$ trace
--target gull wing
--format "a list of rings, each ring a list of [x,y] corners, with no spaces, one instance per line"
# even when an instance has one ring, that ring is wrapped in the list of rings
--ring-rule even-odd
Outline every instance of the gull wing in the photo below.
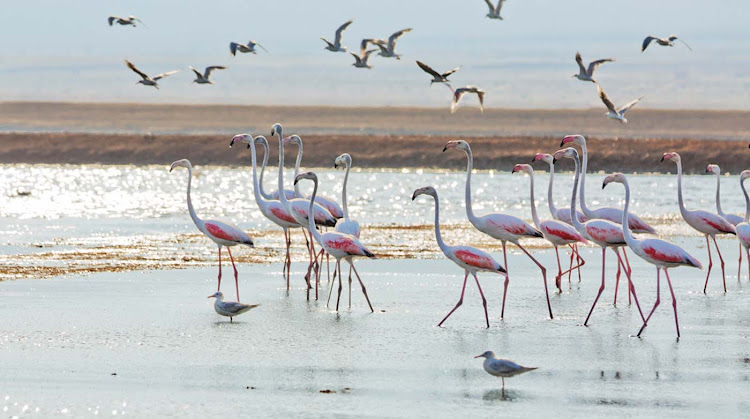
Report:
[[[237,46],[238,48],[238,43],[232,42],[231,41],[229,46],[230,48],[230,53],[234,56],[236,56]]]
[[[153,80],[156,81],[176,73],[180,71],[178,70],[174,70],[172,71],[171,71],[159,74],[153,77]]]
[[[322,37],[320,37],[320,39],[327,43],[331,48],[332,48],[336,47],[330,42],[324,38]]]
[[[371,54],[376,51],[375,49],[371,49],[371,50],[366,51],[362,58],[363,60],[363,61],[367,62]]]
[[[224,66],[208,66],[210,67],[206,67],[204,74],[204,78],[207,79],[209,78],[211,73],[215,70],[222,70],[227,68]]]
[[[113,26],[114,21],[120,19],[118,16],[109,16],[108,19],[109,25],[112,26]]]
[[[480,110],[483,114],[483,101],[485,93],[484,91],[477,89],[476,92],[477,93],[480,105]]]
[[[579,52],[577,52],[575,58],[576,61],[579,67],[580,73],[585,74],[587,74],[587,72],[582,60],[582,58]]]
[[[388,42],[388,50],[392,52],[395,51],[396,41],[403,35],[408,32],[412,30],[412,28],[407,28],[396,32],[389,37]]]
[[[197,77],[201,78],[205,78],[203,76],[198,70],[191,66],[189,66],[190,70],[191,70],[195,73]]]
[[[489,8],[489,10],[491,14],[495,14],[495,7],[490,0],[485,0],[485,2]]]
[[[336,31],[335,34],[335,39],[334,41],[336,45],[340,45],[342,36],[342,32],[352,23],[353,23],[353,19],[350,19],[339,27]]]
[[[652,41],[657,39],[659,39],[653,36],[647,36],[644,40],[642,44],[642,53],[647,48]]]
[[[619,108],[617,112],[621,115],[624,115],[625,113],[642,99],[646,96],[642,96],[638,98]]]
[[[686,46],[691,52],[692,50],[692,49],[686,42],[674,35],[670,35],[669,40],[669,41],[673,42],[676,40],[678,40]]]
[[[602,86],[597,85],[599,96],[602,101],[610,112],[617,114],[618,112],[615,106],[610,100],[606,94],[601,87]]]
[[[362,58],[358,55],[352,52],[348,52],[355,58],[356,62],[361,62],[362,60]]]
[[[495,372],[499,374],[510,374],[518,371],[523,368],[514,362],[506,359],[492,359],[488,364],[489,368]]]
[[[457,71],[462,67],[460,66],[457,67],[442,74],[442,77],[445,78],[446,78]]]
[[[149,78],[146,74],[136,68],[132,63],[127,60],[125,60],[125,62],[128,68],[129,68],[133,71],[141,76],[144,80],[148,80]]]
[[[499,0],[496,10],[498,15],[499,15],[504,4],[506,0]]]
[[[454,91],[451,106],[451,113],[455,113],[457,108],[457,106],[461,99],[463,95],[467,92],[467,88],[461,87],[463,88],[459,88]]]
[[[436,78],[442,78],[443,76],[438,73],[433,69],[425,64],[419,61],[416,61],[417,65],[424,71]]]
[[[264,51],[268,53],[268,50],[266,49],[260,44],[253,40],[249,40],[247,45],[251,48],[253,48],[256,46],[257,46],[264,50]]]
[[[589,76],[592,76],[594,71],[595,71],[598,66],[606,62],[612,62],[616,60],[613,58],[605,58],[607,59],[602,59],[590,62],[588,68],[586,72]]]

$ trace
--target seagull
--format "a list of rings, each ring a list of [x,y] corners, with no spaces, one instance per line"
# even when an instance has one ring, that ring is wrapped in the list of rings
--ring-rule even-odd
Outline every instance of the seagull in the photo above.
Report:
[[[255,304],[251,305],[237,302],[223,301],[223,292],[217,292],[206,298],[216,298],[214,306],[216,312],[219,314],[230,318],[230,323],[233,322],[233,317],[244,313],[259,306],[261,304]]]
[[[359,55],[349,52],[354,57],[356,61],[352,65],[358,68],[364,68],[371,69],[372,67],[368,62],[370,57],[372,53],[376,51],[375,49],[364,51],[364,53]]]
[[[490,0],[485,0],[485,2],[489,8],[489,13],[485,16],[491,19],[494,19],[503,20],[502,16],[500,14],[503,5],[506,0],[499,0],[497,6],[495,7]]]
[[[213,70],[222,70],[228,68],[224,66],[212,66],[206,67],[204,73],[202,74],[197,70],[191,66],[188,67],[195,73],[197,77],[194,81],[194,83],[203,84],[213,84],[213,82],[209,80],[209,78]]]
[[[171,72],[162,73],[157,75],[152,78],[147,75],[136,68],[132,63],[125,59],[126,66],[142,77],[142,80],[139,80],[136,84],[140,83],[141,84],[149,86],[153,86],[158,89],[157,81],[163,78],[176,73],[180,70],[169,71]]]
[[[579,67],[579,73],[572,76],[577,78],[583,81],[589,81],[597,83],[593,78],[593,74],[597,67],[602,64],[606,62],[612,62],[616,60],[613,58],[608,58],[596,60],[589,63],[588,68],[585,68],[583,64],[582,58],[579,52],[577,52],[575,58],[576,61]]]
[[[644,40],[642,44],[642,52],[646,50],[646,49],[652,41],[656,41],[658,45],[665,46],[670,46],[670,47],[674,46],[674,41],[679,39],[691,52],[692,48],[685,42],[674,35],[671,35],[667,38],[660,38],[652,36],[647,36]]]
[[[597,85],[599,96],[602,101],[608,109],[609,111],[605,116],[609,118],[614,119],[619,121],[623,124],[627,124],[627,119],[624,117],[625,113],[641,100],[644,96],[639,97],[639,98],[632,101],[618,109],[615,106],[610,100],[606,94],[602,89],[601,86]]]
[[[353,19],[350,19],[339,27],[336,31],[334,40],[333,44],[323,37],[319,38],[324,41],[328,45],[324,49],[334,52],[347,52],[347,47],[341,45],[342,32],[352,23],[353,23]]]
[[[230,51],[233,56],[235,56],[237,51],[244,53],[251,53],[256,54],[256,46],[259,47],[265,51],[268,52],[263,46],[256,42],[250,39],[246,44],[242,44],[234,42],[230,42]]]
[[[126,25],[132,25],[134,28],[136,25],[136,21],[143,23],[142,21],[135,16],[131,15],[128,18],[124,18],[117,16],[109,16],[108,19],[109,24],[111,27],[115,23],[125,26]]]
[[[536,370],[538,367],[525,367],[506,359],[497,359],[493,351],[487,351],[473,358],[485,358],[483,365],[484,370],[491,375],[502,378],[502,384],[504,390],[504,378],[510,377],[531,371]]]
[[[387,42],[383,40],[373,40],[373,42],[382,50],[377,54],[383,57],[390,58],[395,58],[400,60],[401,55],[395,53],[396,41],[404,34],[411,31],[413,28],[407,28],[394,33],[389,37]]]
[[[469,93],[475,93],[478,95],[480,106],[480,111],[483,112],[483,99],[486,92],[475,86],[466,86],[453,90],[453,95],[451,107],[451,113],[455,113],[459,102],[464,94]]]
[[[460,66],[441,74],[437,72],[433,69],[420,61],[416,61],[417,65],[424,71],[432,76],[431,84],[436,82],[441,83],[448,83],[449,81],[447,77],[459,70]]]

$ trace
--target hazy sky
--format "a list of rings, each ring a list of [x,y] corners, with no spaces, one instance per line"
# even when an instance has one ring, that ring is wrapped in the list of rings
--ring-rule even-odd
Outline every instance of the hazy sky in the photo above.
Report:
[[[593,84],[569,78],[577,69],[572,57],[580,50],[586,60],[612,56],[619,61],[600,67],[598,79],[617,104],[645,94],[644,107],[708,108],[750,108],[750,24],[750,2],[737,0],[716,2],[676,1],[508,0],[503,10],[504,22],[485,19],[486,6],[482,0],[280,1],[74,1],[30,1],[9,3],[3,9],[4,22],[0,27],[0,93],[5,100],[47,100],[275,104],[392,105],[447,106],[451,94],[442,86],[428,86],[429,78],[413,64],[417,58],[441,70],[464,65],[454,77],[454,85],[475,84],[487,90],[487,105],[497,107],[544,108],[601,106]],[[398,48],[405,57],[400,61],[374,57],[372,70],[354,69],[349,54],[326,52],[320,36],[331,38],[336,27],[351,17],[356,20],[344,34],[344,44],[355,50],[363,37],[384,37],[407,26],[415,29],[400,40]],[[193,66],[227,65],[231,68],[216,75],[215,86],[194,86],[187,71],[164,80],[160,90],[133,85],[139,78],[123,65],[125,57],[149,74]],[[692,53],[682,46],[667,48],[653,46],[642,55],[639,44],[647,34],[667,36],[674,32],[694,47]],[[271,53],[230,57],[228,42],[252,39],[262,43]],[[109,14],[139,16],[148,27],[108,27],[106,19]]]

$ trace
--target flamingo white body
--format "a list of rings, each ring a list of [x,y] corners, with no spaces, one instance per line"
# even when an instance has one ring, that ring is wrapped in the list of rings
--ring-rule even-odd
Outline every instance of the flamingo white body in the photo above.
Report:
[[[210,76],[214,70],[222,70],[228,68],[224,66],[210,66],[205,68],[204,73],[201,73],[196,69],[189,65],[189,69],[195,73],[196,77],[192,82],[199,84],[213,84],[213,81],[210,80]]]
[[[312,220],[310,220],[308,227],[315,239],[323,249],[337,260],[335,271],[339,277],[339,283],[338,296],[336,310],[338,311],[339,303],[342,289],[341,272],[340,264],[342,259],[347,261],[354,271],[359,281],[363,293],[366,299],[371,312],[374,312],[371,304],[364,284],[354,266],[353,257],[364,257],[373,258],[376,256],[362,244],[357,237],[336,231],[332,232],[321,233],[316,229]],[[316,175],[311,172],[306,172],[295,177],[295,185],[302,179],[311,179],[314,183],[314,187],[311,200],[309,200],[309,212],[313,211],[314,200],[318,186],[318,180]]]
[[[264,155],[259,176],[259,187],[261,196],[267,200],[279,200],[278,190],[274,190],[273,192],[269,193],[266,192],[264,186],[264,174],[269,158],[269,146],[267,140],[264,136],[257,136],[254,143],[263,145],[264,151]],[[296,197],[295,191],[291,189],[285,189],[285,195],[288,200]]]
[[[331,215],[337,219],[343,218],[344,214],[343,210],[340,205],[330,198],[323,196],[315,196],[315,202],[330,212]],[[293,135],[284,139],[285,146],[288,144],[295,144],[298,148],[298,152],[296,161],[294,174],[295,178],[299,174],[299,170],[303,154],[303,143],[301,138],[297,135]],[[295,184],[294,190],[297,198],[305,198],[299,191],[297,184]]]
[[[234,42],[230,42],[230,53],[235,57],[238,50],[241,53],[248,53],[257,54],[257,50],[256,47],[259,47],[265,51],[268,52],[263,46],[256,42],[251,40],[244,44]]]
[[[543,233],[545,239],[549,241],[554,247],[557,259],[558,269],[558,274],[556,277],[556,285],[560,290],[560,280],[563,273],[561,267],[558,250],[558,246],[570,245],[577,243],[586,243],[586,241],[580,233],[571,225],[555,220],[548,220],[540,221],[537,213],[534,194],[534,181],[533,170],[530,165],[524,164],[518,164],[513,167],[512,173],[519,172],[523,172],[529,175],[530,183],[530,200],[532,216],[536,228]],[[569,270],[576,269],[571,267]]]
[[[750,281],[750,222],[749,224],[750,216],[750,197],[744,185],[744,181],[750,176],[750,170],[746,170],[740,173],[740,183],[746,202],[746,206],[745,217],[741,223],[740,223],[735,226],[737,237],[740,243],[745,249],[748,262],[748,278]],[[739,269],[738,267],[738,282],[739,280]]]
[[[223,301],[223,292],[218,292],[206,298],[215,298],[214,308],[217,313],[223,316],[230,318],[230,323],[233,322],[233,317],[240,315],[253,309],[259,306],[259,304],[252,304],[254,305],[244,304],[239,302]]]
[[[388,38],[387,42],[382,40],[373,40],[373,43],[379,47],[380,51],[377,55],[387,58],[395,58],[400,61],[401,56],[395,52],[396,44],[397,40],[406,33],[410,32],[413,28],[407,28],[402,30],[401,30],[394,33]]]
[[[706,169],[706,173],[713,173],[716,177],[717,184],[716,189],[716,203],[717,213],[736,228],[739,223],[743,222],[743,217],[735,214],[728,214],[723,212],[721,205],[720,191],[721,181],[721,170],[719,166],[714,164],[709,164]],[[740,277],[740,271],[742,263],[742,244],[741,241],[738,245],[739,249],[738,256],[738,281]]]
[[[574,217],[574,227],[588,240],[592,241],[602,248],[602,280],[598,293],[583,325],[587,326],[589,320],[600,297],[605,288],[606,249],[611,247],[617,258],[617,269],[614,301],[616,303],[621,267],[625,272],[628,282],[629,295],[633,296],[642,319],[644,319],[630,275],[630,270],[625,267],[618,249],[626,245],[622,226],[608,220],[598,219],[591,219],[585,223],[581,223],[578,219]],[[575,166],[575,176],[571,199],[571,214],[576,213],[576,195],[580,172],[580,163],[577,151],[570,147],[565,149],[557,151],[554,155],[555,160],[565,157],[574,160]]]
[[[501,15],[501,10],[503,5],[506,0],[498,0],[496,6],[489,0],[484,0],[489,9],[489,13],[485,16],[491,19],[502,20],[504,19]]]
[[[464,95],[468,93],[472,93],[477,94],[480,110],[483,114],[483,102],[484,96],[486,92],[475,86],[464,86],[466,87],[461,87],[454,90],[451,88],[453,92],[452,100],[451,105],[451,113],[455,113],[458,107],[458,105]]]
[[[194,209],[191,198],[191,188],[193,168],[189,160],[183,159],[172,163],[169,170],[170,172],[177,167],[185,167],[188,171],[187,198],[188,208],[189,213],[198,230],[217,244],[219,256],[219,267],[217,291],[220,291],[220,285],[222,276],[221,267],[221,253],[222,247],[226,247],[234,270],[237,300],[240,301],[238,286],[238,272],[234,263],[230,248],[236,245],[245,245],[253,248],[253,241],[248,235],[236,226],[226,221],[208,220],[203,220],[198,217]]]
[[[706,240],[709,258],[709,262],[706,279],[704,286],[704,294],[706,291],[708,280],[712,267],[712,262],[709,237],[713,240],[715,247],[720,259],[724,286],[724,292],[726,292],[726,280],[724,270],[724,261],[715,238],[716,234],[737,234],[734,226],[722,217],[720,215],[701,210],[687,210],[684,205],[682,189],[682,171],[681,158],[677,152],[668,152],[663,155],[661,161],[669,160],[673,162],[677,165],[678,185],[678,200],[680,212],[684,220],[692,227],[704,235]]]
[[[658,45],[662,46],[666,46],[673,47],[674,45],[674,41],[679,40],[690,50],[692,51],[692,48],[685,42],[674,35],[670,35],[669,37],[665,38],[661,38],[653,36],[647,36],[644,40],[642,44],[642,52],[645,51],[652,41],[655,41]]]
[[[669,267],[686,266],[702,269],[700,262],[683,249],[672,243],[657,238],[635,239],[628,228],[628,212],[630,200],[630,189],[626,177],[620,172],[606,177],[603,182],[603,189],[608,184],[614,182],[621,183],[625,188],[625,200],[622,222],[625,240],[634,253],[657,268],[657,296],[655,304],[649,315],[645,319],[638,336],[641,334],[651,316],[660,302],[659,290],[660,284],[659,269],[664,270],[671,293],[676,325],[677,337],[680,337],[676,300],[667,270]]]
[[[575,57],[575,59],[579,67],[579,73],[572,76],[582,81],[589,81],[595,83],[597,83],[595,79],[593,79],[593,74],[597,67],[604,63],[616,61],[612,58],[601,59],[593,61],[589,63],[588,68],[583,65],[582,57],[578,51]]]
[[[336,225],[336,231],[342,233],[351,235],[360,239],[361,230],[358,221],[351,219],[349,216],[347,201],[347,191],[348,177],[352,162],[352,158],[348,153],[344,153],[336,158],[334,164],[334,168],[345,167],[345,173],[342,190],[343,220],[339,220]],[[351,277],[352,267],[350,266],[348,279],[349,285],[349,306],[351,303]]]
[[[471,200],[471,175],[473,167],[473,156],[469,145],[466,141],[461,140],[457,141],[449,141],[442,150],[457,149],[464,151],[467,157],[467,170],[465,191],[466,211],[469,221],[481,232],[501,241],[503,248],[504,264],[506,269],[508,268],[506,242],[511,242],[524,252],[541,270],[549,314],[549,318],[553,318],[547,287],[546,276],[546,269],[518,242],[522,238],[543,238],[543,233],[519,218],[511,215],[496,213],[478,217],[473,212]],[[506,275],[501,313],[501,318],[504,318],[504,310],[509,282],[509,275]]]
[[[333,43],[322,37],[320,39],[324,41],[327,44],[325,48],[326,50],[334,52],[347,52],[347,47],[341,45],[342,35],[343,31],[352,23],[353,23],[353,19],[350,19],[339,27],[335,32],[335,37]]]
[[[484,358],[483,367],[486,372],[491,375],[502,378],[502,384],[504,389],[504,378],[512,377],[521,374],[538,369],[535,367],[525,367],[507,359],[497,359],[493,351],[487,351],[473,358]]]
[[[465,271],[465,275],[460,298],[458,302],[455,306],[441,321],[437,326],[440,327],[462,303],[469,274],[473,276],[482,298],[485,315],[486,325],[489,329],[489,324],[486,299],[484,296],[482,289],[477,277],[477,272],[488,272],[497,273],[507,276],[507,271],[489,254],[479,249],[468,246],[448,246],[443,240],[440,232],[439,213],[439,198],[436,190],[432,186],[427,186],[415,190],[412,197],[412,202],[419,195],[428,195],[434,197],[435,207],[434,227],[437,243],[444,255]]]

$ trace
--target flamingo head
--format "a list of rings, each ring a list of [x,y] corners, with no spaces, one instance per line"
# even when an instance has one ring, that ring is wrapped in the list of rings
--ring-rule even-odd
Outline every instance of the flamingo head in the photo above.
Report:
[[[422,187],[415,190],[412,197],[412,201],[416,199],[417,196],[422,195],[429,195],[435,197],[433,198],[437,198],[437,192],[434,187],[430,186],[424,186],[426,187]]]
[[[453,149],[453,148],[465,151],[467,153],[471,151],[469,144],[466,141],[462,140],[459,140],[455,141],[449,141],[444,147],[443,152],[444,152],[449,149]]]
[[[545,153],[537,153],[532,159],[532,163],[533,163],[537,161],[544,161],[548,163],[548,164],[552,164],[553,162],[553,156],[549,154]]]
[[[300,180],[304,179],[308,179],[313,180],[316,184],[318,180],[318,179],[315,173],[313,172],[305,172],[296,176],[294,182],[295,186]]]
[[[268,147],[268,142],[265,136],[260,135],[255,137],[254,142],[257,144],[261,144],[267,147]],[[248,146],[249,148],[249,143]]]
[[[721,173],[720,167],[717,165],[713,164],[709,164],[706,168],[706,173],[711,173],[716,175],[720,175]]]
[[[623,173],[618,172],[607,176],[604,180],[602,185],[602,189],[603,189],[610,183],[614,182],[618,183],[625,184],[627,183],[627,179]]]
[[[352,159],[350,155],[347,153],[343,153],[345,154],[342,154],[336,158],[334,164],[334,168],[336,169],[340,167],[346,168],[351,166]]]
[[[474,357],[475,359],[478,358],[483,358],[490,359],[495,358],[495,355],[493,351],[489,351],[489,350],[481,354]]]
[[[170,166],[169,171],[170,173],[174,168],[179,167],[185,167],[189,169],[192,169],[192,165],[188,159],[182,159],[172,163]]]
[[[283,139],[284,145],[291,144],[289,143],[299,146],[303,143],[302,142],[301,138],[297,135],[293,135]]]
[[[668,161],[666,160],[672,161],[676,163],[680,163],[681,162],[680,155],[676,152],[666,152],[668,153],[664,153],[661,159],[661,162]]]
[[[232,147],[235,143],[239,143],[241,142],[247,144],[248,148],[250,147],[250,144],[253,140],[251,135],[249,134],[240,134],[233,136],[229,146]]]
[[[585,138],[581,135],[566,135],[562,140],[560,145],[561,147],[568,143],[573,143],[578,144],[582,146],[585,146],[586,142]]]
[[[277,135],[280,139],[281,138],[282,132],[282,127],[280,123],[275,123],[272,127],[271,136]]]
[[[740,173],[740,180],[741,184],[745,179],[750,178],[750,170],[745,170]]]
[[[522,172],[526,173],[530,175],[533,174],[533,170],[531,166],[527,164],[516,164],[512,170],[512,173],[521,172]]]
[[[553,163],[554,163],[562,158],[577,159],[578,157],[578,151],[571,147],[569,147],[558,151],[554,153],[553,158]]]
[[[208,298],[218,298],[216,299],[221,300],[223,297],[223,293],[221,292],[217,292],[207,297]]]

